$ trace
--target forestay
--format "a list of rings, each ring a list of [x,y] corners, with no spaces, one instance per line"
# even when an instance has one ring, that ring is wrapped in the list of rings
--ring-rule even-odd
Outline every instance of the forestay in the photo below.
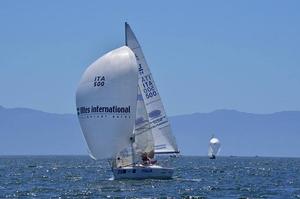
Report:
[[[145,103],[145,107],[148,114],[151,129],[154,140],[155,146],[155,153],[178,153],[178,150],[176,142],[171,132],[170,124],[167,117],[159,94],[144,56],[141,47],[138,42],[136,38],[129,25],[126,22],[125,26],[126,44],[135,54],[137,60],[138,66],[138,84],[141,91],[142,96]]]
[[[125,153],[125,149],[131,144],[130,138],[133,132],[136,112],[136,102],[138,78],[137,73],[137,63],[133,52],[128,47],[124,46],[106,54],[97,60],[88,67],[81,78],[76,94],[76,102],[78,118],[85,138],[92,156],[97,159],[113,157],[121,153]]]

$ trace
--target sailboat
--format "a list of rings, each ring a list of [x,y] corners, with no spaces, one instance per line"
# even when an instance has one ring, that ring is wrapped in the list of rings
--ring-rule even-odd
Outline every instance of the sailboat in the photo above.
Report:
[[[125,22],[125,46],[118,48],[107,53],[90,65],[83,74],[79,83],[76,93],[76,103],[79,122],[90,152],[90,156],[94,159],[103,159],[108,158],[110,161],[111,169],[115,179],[171,178],[175,169],[160,166],[155,159],[156,154],[175,154],[179,153],[175,139],[172,134],[170,124],[166,114],[159,94],[141,48],[132,30],[129,25]]]
[[[215,159],[220,150],[221,144],[218,138],[216,138],[213,134],[209,142],[208,155],[210,159]]]

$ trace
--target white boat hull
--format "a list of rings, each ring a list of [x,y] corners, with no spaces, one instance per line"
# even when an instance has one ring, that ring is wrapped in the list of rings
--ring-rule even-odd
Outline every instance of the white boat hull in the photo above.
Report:
[[[155,165],[145,166],[139,165],[137,166],[130,166],[119,168],[113,168],[112,170],[114,175],[114,179],[145,179],[149,178],[162,179],[168,179],[172,178],[174,171],[174,169],[170,168],[160,167],[162,166]]]

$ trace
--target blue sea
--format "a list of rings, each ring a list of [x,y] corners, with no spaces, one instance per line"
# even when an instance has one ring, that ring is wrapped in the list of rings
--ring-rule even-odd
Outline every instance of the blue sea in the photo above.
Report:
[[[172,165],[175,169],[175,174],[173,179],[167,180],[156,180],[152,179],[142,180],[113,180],[109,165],[107,161],[95,161],[85,156],[0,156],[0,198],[242,198],[300,198],[300,158],[276,158],[254,157],[219,157],[215,160],[211,160],[206,157],[192,157],[184,156],[176,158],[166,158],[160,159],[160,163]]]

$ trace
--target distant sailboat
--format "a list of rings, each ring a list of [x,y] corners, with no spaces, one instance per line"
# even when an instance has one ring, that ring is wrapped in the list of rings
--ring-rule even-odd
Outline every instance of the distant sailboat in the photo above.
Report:
[[[210,159],[215,159],[220,150],[221,144],[218,138],[214,137],[214,135],[213,135],[209,142],[208,155]]]
[[[173,174],[174,170],[170,168],[159,166],[154,158],[155,154],[178,153],[176,141],[171,132],[170,125],[164,110],[161,100],[142,52],[141,48],[128,24],[125,24],[126,40],[126,46],[111,51],[101,57],[88,67],[84,73],[79,84],[76,94],[77,113],[82,130],[90,151],[90,156],[94,159],[110,158],[112,169],[115,179],[120,179],[127,178],[131,179],[152,178],[171,178]]]

